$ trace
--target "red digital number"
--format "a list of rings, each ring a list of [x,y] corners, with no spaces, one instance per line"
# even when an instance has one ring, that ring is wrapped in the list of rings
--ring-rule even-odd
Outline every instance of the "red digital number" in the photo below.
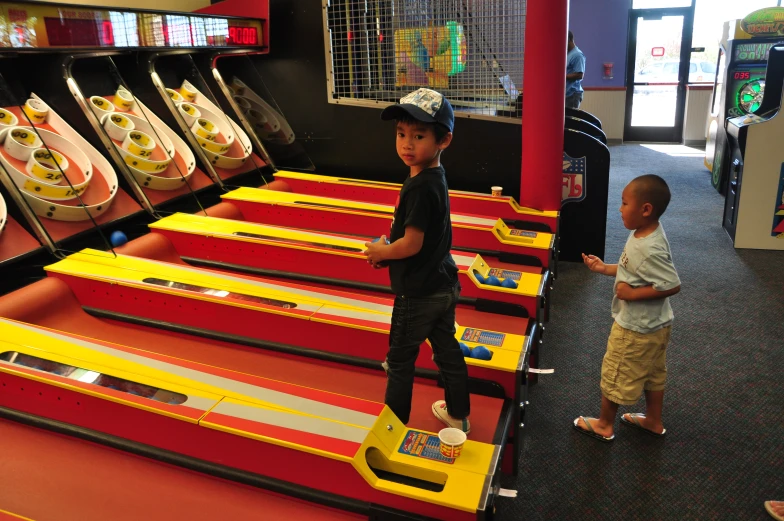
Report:
[[[227,41],[228,44],[235,45],[256,45],[258,36],[256,28],[251,27],[229,27],[229,35]]]
[[[109,46],[114,46],[113,27],[111,21],[102,21],[102,28],[101,32],[103,44]]]
[[[257,45],[257,32],[255,28],[246,28],[245,33],[245,45]]]

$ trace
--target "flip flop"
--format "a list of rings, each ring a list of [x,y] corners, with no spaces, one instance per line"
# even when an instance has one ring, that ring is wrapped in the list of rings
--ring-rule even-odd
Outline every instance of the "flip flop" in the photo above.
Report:
[[[766,510],[770,515],[772,518],[778,521],[784,521],[784,517],[781,516],[776,513],[773,509],[772,503],[774,503],[774,501],[765,501],[764,504]],[[778,503],[780,502],[775,502]]]
[[[621,423],[640,430],[654,437],[660,438],[665,436],[667,431],[665,428],[661,433],[657,433],[645,428],[639,423],[638,418],[643,418],[646,416],[644,414],[636,413],[628,413],[631,420],[627,420],[625,413],[621,418]]]
[[[595,432],[592,427],[590,423],[586,417],[581,416],[574,420],[574,429],[581,433],[585,435],[606,443],[611,442],[615,439],[615,435],[608,437],[603,436]],[[584,429],[578,426],[579,419],[582,419],[588,429]]]

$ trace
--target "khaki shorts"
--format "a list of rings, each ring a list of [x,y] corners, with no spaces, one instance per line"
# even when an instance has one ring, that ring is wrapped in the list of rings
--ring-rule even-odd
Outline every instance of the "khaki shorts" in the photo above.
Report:
[[[666,377],[666,350],[670,340],[671,326],[667,326],[652,333],[644,334],[624,328],[614,322],[608,339],[607,350],[603,360],[601,379],[601,389],[604,396],[612,402],[623,405],[634,405],[645,391],[661,391],[665,389]]]

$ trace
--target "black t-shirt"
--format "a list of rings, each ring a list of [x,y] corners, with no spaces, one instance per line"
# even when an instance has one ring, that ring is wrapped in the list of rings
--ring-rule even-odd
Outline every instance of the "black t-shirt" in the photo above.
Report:
[[[423,245],[418,253],[408,258],[390,261],[389,268],[392,289],[395,294],[415,297],[429,295],[452,286],[457,282],[457,267],[450,253],[452,245],[452,230],[448,190],[443,166],[423,170],[415,177],[408,177],[404,183],[399,195],[390,234],[390,243],[404,237],[406,226],[412,226],[424,231]]]

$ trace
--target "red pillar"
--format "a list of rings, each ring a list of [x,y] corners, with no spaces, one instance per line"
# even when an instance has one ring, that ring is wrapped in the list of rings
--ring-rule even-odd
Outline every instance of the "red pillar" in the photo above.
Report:
[[[519,201],[522,206],[543,210],[559,210],[561,205],[562,169],[565,99],[565,74],[566,65],[568,0],[527,0],[525,41],[522,135],[521,192]]]

